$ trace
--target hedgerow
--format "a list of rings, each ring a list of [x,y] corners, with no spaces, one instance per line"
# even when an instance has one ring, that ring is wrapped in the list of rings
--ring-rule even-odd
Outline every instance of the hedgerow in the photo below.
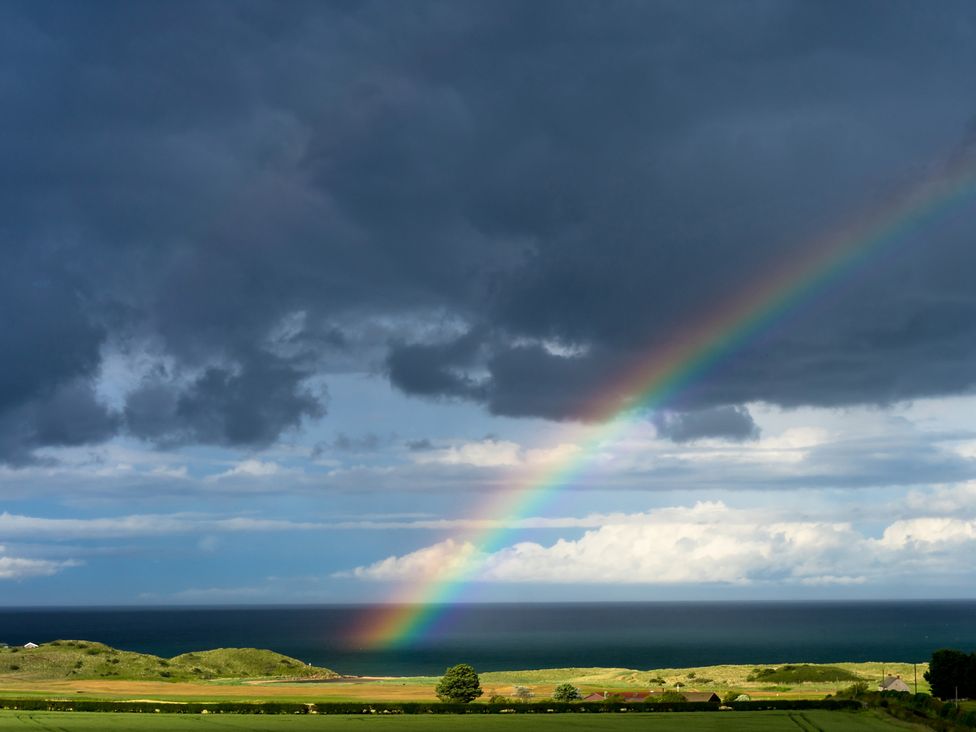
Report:
[[[502,714],[665,712],[719,711],[719,703],[701,702],[648,703],[592,702],[560,702],[548,701],[521,703],[481,703],[405,702],[366,703],[358,702],[327,702],[309,703],[268,701],[264,702],[151,702],[67,699],[59,700],[27,699],[0,699],[0,708],[10,710],[201,714],[227,713],[242,714]],[[823,709],[832,710],[860,708],[861,704],[855,701],[830,699],[826,700],[780,700],[735,702],[724,707],[742,711]]]

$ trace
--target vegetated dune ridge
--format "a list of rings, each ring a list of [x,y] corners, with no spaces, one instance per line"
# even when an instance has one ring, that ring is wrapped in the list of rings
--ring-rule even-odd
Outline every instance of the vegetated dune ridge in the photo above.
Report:
[[[512,694],[515,686],[527,687],[536,697],[547,697],[556,685],[569,682],[581,689],[583,693],[666,689],[692,691],[713,691],[724,697],[731,691],[746,693],[755,699],[770,698],[820,698],[849,686],[856,681],[862,681],[874,688],[885,675],[899,675],[912,687],[917,676],[919,692],[929,692],[929,687],[922,677],[928,665],[893,662],[865,662],[861,663],[729,665],[641,670],[621,668],[567,668],[490,672],[479,674],[485,693]],[[387,684],[419,689],[430,687],[438,681],[437,677],[409,677],[370,684],[376,690]],[[361,698],[366,691],[347,689],[347,694]],[[337,692],[344,685],[340,682],[332,685]]]
[[[566,668],[482,673],[480,677],[483,684],[498,683],[534,684],[571,682],[577,685],[608,685],[612,688],[647,688],[674,687],[678,684],[690,690],[696,687],[765,687],[776,684],[785,685],[809,684],[833,688],[861,680],[869,682],[879,680],[882,674],[913,675],[912,664],[868,662],[863,663],[809,664],[773,664],[721,665],[697,667],[638,670],[622,668]],[[919,664],[918,671],[920,683],[927,665]]]
[[[337,673],[329,669],[306,665],[301,661],[272,651],[250,648],[226,648],[188,653],[167,659],[152,655],[118,650],[97,642],[77,640],[56,640],[31,649],[18,647],[0,648],[0,678],[91,680],[96,679],[171,681],[205,680],[227,678],[307,678],[325,679],[338,677]]]
[[[478,675],[485,693],[508,694],[517,686],[528,688],[537,696],[546,697],[558,684],[571,683],[587,693],[594,691],[674,690],[727,692],[737,690],[762,698],[786,696],[819,697],[848,687],[854,682],[865,682],[872,688],[886,676],[901,676],[911,687],[917,679],[919,692],[929,692],[929,687],[923,676],[928,665],[897,662],[846,662],[831,664],[809,664],[727,665],[639,670],[625,668],[575,667],[483,672]],[[363,698],[369,689],[387,692],[410,689],[432,691],[440,676],[380,677],[347,677],[341,676],[320,685],[313,681],[257,680],[244,683],[267,688],[317,688],[328,694],[341,691],[350,698]]]
[[[34,649],[0,648],[0,696],[49,696],[79,695],[72,698],[157,699],[184,700],[249,699],[253,700],[412,701],[434,700],[435,676],[373,678],[343,677],[332,670],[304,665],[301,661],[271,651],[255,649],[221,649],[183,654],[170,659],[113,649],[106,645],[87,641],[53,641]],[[927,664],[870,663],[729,665],[641,670],[621,668],[563,668],[488,672],[479,674],[486,699],[493,694],[508,696],[524,686],[535,699],[548,698],[557,684],[572,683],[584,693],[636,690],[678,689],[686,691],[714,691],[724,698],[733,692],[747,694],[752,698],[822,698],[860,679],[873,688],[884,675],[900,675],[912,686],[917,669],[918,691],[929,691],[923,677]],[[308,683],[317,680],[329,683]]]

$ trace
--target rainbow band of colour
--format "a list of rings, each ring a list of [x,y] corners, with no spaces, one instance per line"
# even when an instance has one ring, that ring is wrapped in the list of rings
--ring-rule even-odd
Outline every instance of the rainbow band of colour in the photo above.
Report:
[[[603,425],[571,456],[554,465],[548,464],[492,495],[473,515],[475,528],[456,540],[459,552],[473,544],[477,553],[431,579],[415,581],[389,604],[367,615],[365,624],[355,633],[354,643],[368,647],[397,647],[421,638],[445,618],[451,603],[457,601],[470,582],[477,580],[484,558],[506,545],[514,521],[536,515],[564,488],[575,480],[599,450],[653,410],[661,408],[719,363],[833,284],[860,270],[877,252],[908,237],[956,205],[976,197],[976,160],[961,158],[893,199],[888,206],[874,211],[837,232],[808,244],[800,256],[748,284],[737,297],[721,303],[707,316],[680,331],[668,345],[647,351],[628,372],[610,380],[608,389],[592,401],[586,421]]]

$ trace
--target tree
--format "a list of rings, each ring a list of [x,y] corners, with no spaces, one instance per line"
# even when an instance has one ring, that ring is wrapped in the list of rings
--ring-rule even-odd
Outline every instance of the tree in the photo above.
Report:
[[[735,702],[737,698],[741,695],[741,692],[735,690],[731,690],[724,695],[726,696],[722,699],[722,703],[726,705]]]
[[[933,695],[945,700],[956,698],[957,692],[959,698],[970,698],[976,695],[976,654],[967,654],[961,651],[950,649],[941,649],[934,652],[929,663],[929,669],[923,676],[929,683]]]
[[[680,703],[687,702],[687,698],[678,691],[667,690],[653,699],[658,703]]]
[[[559,684],[554,690],[553,697],[554,701],[565,702],[576,701],[582,699],[581,694],[579,689],[571,684],[567,683]]]
[[[519,701],[523,703],[527,703],[532,697],[532,693],[530,689],[526,687],[522,686],[516,686],[513,690],[513,694]]]
[[[435,692],[441,701],[463,703],[469,703],[483,694],[478,676],[473,667],[467,664],[458,664],[448,669],[435,688]]]
[[[840,692],[838,692],[838,696],[842,696],[846,698],[854,699],[858,699],[864,696],[869,691],[869,687],[867,683],[863,681],[859,681],[854,683]]]

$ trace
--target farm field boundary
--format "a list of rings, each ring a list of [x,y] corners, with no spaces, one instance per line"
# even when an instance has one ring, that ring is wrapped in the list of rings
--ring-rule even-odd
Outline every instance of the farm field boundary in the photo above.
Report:
[[[826,710],[831,711],[860,709],[861,703],[850,700],[772,700],[736,702],[723,706],[717,703],[699,702],[651,703],[594,702],[476,703],[472,704],[415,702],[395,703],[326,702],[316,703],[282,702],[171,702],[25,698],[0,700],[0,709],[11,711],[94,712],[153,714],[211,714],[372,715],[436,715],[440,714],[474,716],[500,714],[607,714],[639,712],[644,713],[795,710]]]
[[[914,728],[890,720],[872,711],[844,711],[808,710],[721,713],[691,712],[682,714],[660,713],[637,713],[606,715],[586,715],[546,714],[505,716],[495,715],[469,715],[464,722],[466,730],[490,732],[505,730],[550,730],[562,732],[576,730],[606,730],[610,731],[649,730],[657,732],[796,732],[800,729],[836,732],[889,732]],[[247,730],[253,732],[296,732],[326,728],[331,732],[401,729],[411,732],[438,732],[456,729],[457,721],[452,715],[417,715],[392,718],[376,715],[338,715],[328,718],[303,715],[250,716],[244,715],[147,715],[114,713],[23,711],[0,711],[0,732],[46,729],[68,732],[99,732],[103,730],[131,730],[151,732],[181,732],[185,730]]]

